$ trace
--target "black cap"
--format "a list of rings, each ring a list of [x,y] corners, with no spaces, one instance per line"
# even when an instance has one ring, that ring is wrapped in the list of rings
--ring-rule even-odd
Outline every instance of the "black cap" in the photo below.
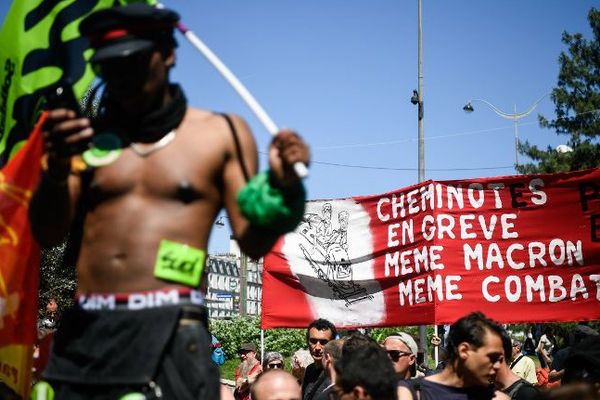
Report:
[[[79,29],[81,34],[90,40],[91,47],[96,50],[91,59],[92,62],[100,62],[105,60],[126,57],[132,54],[150,49],[158,43],[168,40],[173,41],[173,30],[180,17],[176,12],[170,10],[156,8],[144,3],[134,3],[126,5],[108,8],[92,13],[81,22]]]
[[[253,343],[242,343],[240,346],[239,351],[251,351],[256,353],[257,349],[255,344]]]

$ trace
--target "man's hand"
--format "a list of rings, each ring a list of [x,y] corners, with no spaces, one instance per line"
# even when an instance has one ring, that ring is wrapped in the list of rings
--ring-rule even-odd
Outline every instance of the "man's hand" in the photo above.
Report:
[[[56,109],[50,111],[44,126],[42,133],[48,158],[48,169],[47,173],[53,178],[57,180],[66,180],[70,169],[70,165],[71,157],[75,155],[80,154],[87,149],[90,140],[94,132],[89,119],[78,117],[75,111],[66,109]]]
[[[269,163],[272,176],[275,180],[273,183],[284,189],[296,185],[299,179],[292,166],[297,162],[301,162],[308,166],[310,159],[310,152],[308,147],[301,137],[296,133],[290,130],[281,130],[274,138],[269,149]]]

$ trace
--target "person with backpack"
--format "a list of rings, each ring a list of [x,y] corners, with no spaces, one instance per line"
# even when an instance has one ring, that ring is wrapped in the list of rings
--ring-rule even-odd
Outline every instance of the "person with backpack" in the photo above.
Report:
[[[223,349],[219,340],[212,334],[211,335],[211,346],[210,344],[211,352],[211,359],[216,365],[220,366],[224,364],[225,360],[225,353]]]
[[[538,382],[536,374],[536,370],[534,361],[521,352],[522,344],[518,339],[512,339],[511,353],[511,357],[506,358],[511,360],[509,367],[515,374],[524,379],[535,386]]]
[[[498,388],[504,393],[508,395],[513,400],[534,400],[538,398],[538,389],[530,382],[515,373],[511,368],[514,363],[513,357],[514,351],[513,342],[506,332],[502,332],[502,340],[505,356],[497,372],[495,383]],[[519,357],[523,357],[522,353]]]

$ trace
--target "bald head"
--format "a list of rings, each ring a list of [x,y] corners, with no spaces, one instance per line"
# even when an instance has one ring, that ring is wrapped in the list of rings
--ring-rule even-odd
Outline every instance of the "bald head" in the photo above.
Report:
[[[270,370],[262,374],[254,384],[251,389],[252,399],[255,400],[300,400],[302,396],[301,389],[294,376],[287,372],[276,369],[274,370]]]

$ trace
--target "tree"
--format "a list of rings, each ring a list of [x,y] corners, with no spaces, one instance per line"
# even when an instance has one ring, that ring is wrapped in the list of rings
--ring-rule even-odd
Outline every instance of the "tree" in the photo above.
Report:
[[[63,262],[66,244],[66,242],[56,247],[42,249],[42,253],[40,271],[40,282],[38,304],[40,316],[44,314],[48,301],[54,297],[59,306],[59,313],[72,305],[75,293],[76,279],[75,267],[72,265],[67,265]]]
[[[564,172],[596,167],[600,164],[600,11],[592,7],[588,14],[588,20],[592,29],[593,38],[587,41],[581,33],[571,34],[564,31],[561,41],[567,45],[567,52],[561,52],[559,59],[559,72],[557,86],[552,90],[551,98],[555,105],[556,118],[551,121],[539,115],[540,126],[555,130],[556,134],[569,136],[566,144],[573,150],[566,152],[557,151],[549,146],[545,151],[527,141],[519,145],[519,151],[535,162],[517,166],[517,172],[524,173]]]

